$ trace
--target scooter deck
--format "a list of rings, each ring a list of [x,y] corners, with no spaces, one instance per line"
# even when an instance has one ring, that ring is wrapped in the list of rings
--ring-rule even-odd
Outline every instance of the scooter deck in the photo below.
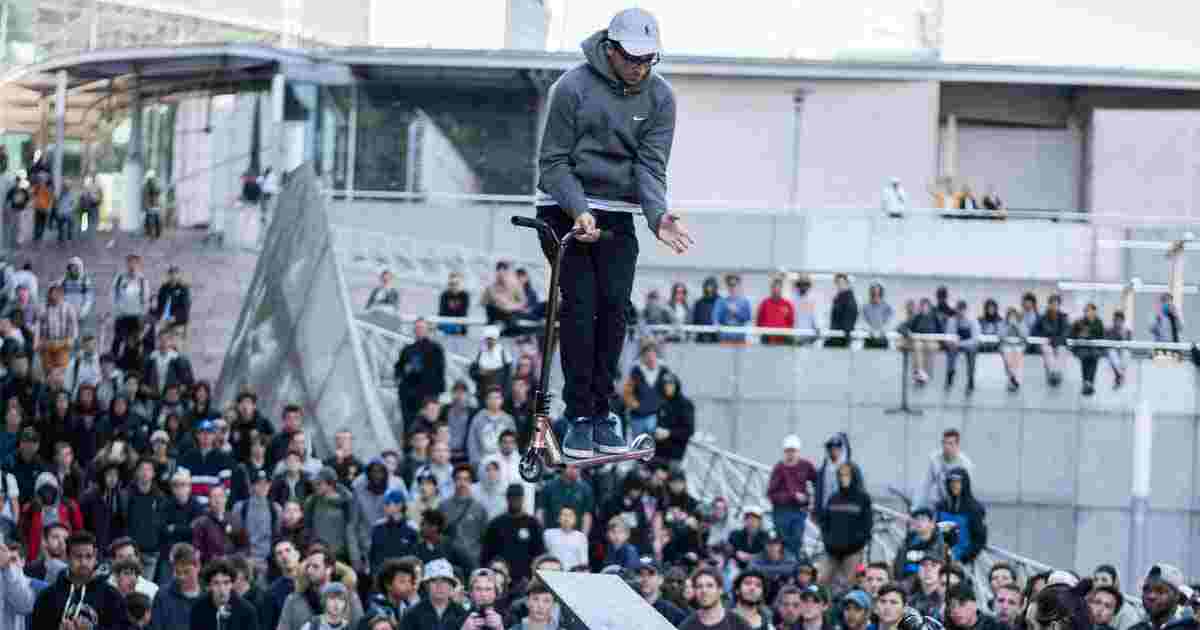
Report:
[[[548,463],[552,468],[563,468],[567,465],[574,465],[580,467],[589,467],[639,459],[646,460],[652,459],[657,449],[652,447],[638,450],[632,449],[626,453],[614,454],[602,454],[587,458],[577,458],[566,455],[558,462]]]

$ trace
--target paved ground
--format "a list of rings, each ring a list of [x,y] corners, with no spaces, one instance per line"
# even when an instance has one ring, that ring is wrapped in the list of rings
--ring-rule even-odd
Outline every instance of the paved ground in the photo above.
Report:
[[[253,252],[219,249],[204,242],[206,232],[197,230],[168,230],[159,241],[149,241],[140,236],[122,233],[113,239],[111,234],[104,233],[97,239],[81,239],[63,244],[53,241],[24,244],[10,257],[18,266],[29,260],[44,287],[60,278],[65,271],[67,261],[73,256],[80,256],[96,282],[97,294],[96,313],[108,313],[111,309],[111,286],[116,273],[124,268],[126,254],[137,252],[143,256],[145,271],[152,290],[157,291],[172,263],[183,269],[185,280],[191,285],[193,306],[188,351],[198,378],[215,381],[239,315],[245,291],[253,275],[257,254]],[[111,327],[104,335],[111,340]]]

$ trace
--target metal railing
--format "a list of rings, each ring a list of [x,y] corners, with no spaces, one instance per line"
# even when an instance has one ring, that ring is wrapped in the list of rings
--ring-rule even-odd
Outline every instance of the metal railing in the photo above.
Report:
[[[771,467],[717,447],[710,443],[711,437],[698,433],[689,443],[683,462],[689,489],[698,500],[708,502],[720,497],[726,501],[731,515],[738,516],[746,506],[764,507]],[[965,567],[969,572],[980,601],[989,602],[993,596],[990,586],[990,570],[1001,561],[1012,567],[1017,579],[1023,583],[1034,575],[1055,570],[1052,566],[993,545],[987,545],[971,564]],[[876,502],[873,506],[875,521],[871,541],[866,550],[864,562],[883,561],[891,565],[897,552],[907,541],[909,515]],[[805,532],[804,549],[811,559],[824,554],[818,529],[810,519]],[[1125,594],[1125,605],[1141,606],[1138,598]],[[767,508],[766,515],[769,525],[771,512]]]
[[[694,340],[694,335],[703,333],[727,335],[749,344],[760,343],[763,336],[784,337],[801,341],[837,338],[859,340],[885,338],[891,341],[908,340],[938,342],[962,342],[955,334],[909,333],[894,330],[883,333],[877,333],[863,329],[848,331],[825,329],[805,329],[745,326],[657,324],[638,325],[637,332],[660,335],[664,341],[675,342]],[[1060,341],[1067,348],[1090,347],[1138,352],[1189,352],[1194,342],[1123,341],[1103,339],[1086,339],[1066,337]],[[487,319],[475,317],[447,317],[398,313],[395,318],[408,325],[420,319],[435,324],[446,323],[466,326],[470,329],[488,324]],[[973,339],[981,343],[1003,343],[1037,345],[1054,345],[1057,341],[1049,337],[981,335]]]
[[[688,214],[704,214],[736,212],[743,214],[850,218],[878,218],[901,222],[907,218],[939,218],[947,220],[973,220],[999,222],[1016,220],[1033,221],[1073,222],[1127,226],[1173,226],[1194,225],[1194,219],[1176,216],[1149,216],[1138,214],[1095,212],[1069,208],[1055,210],[1045,209],[1006,209],[1001,213],[983,209],[967,210],[963,209],[913,206],[903,210],[900,217],[891,218],[880,207],[867,205],[851,208],[825,207],[792,208],[761,200],[735,200],[723,199],[719,201],[705,200],[671,200],[672,211]],[[506,204],[514,208],[523,207],[532,213],[539,197],[535,195],[470,193],[425,191],[421,192],[340,188],[330,192],[334,199],[394,201],[398,202],[436,200],[474,204]]]

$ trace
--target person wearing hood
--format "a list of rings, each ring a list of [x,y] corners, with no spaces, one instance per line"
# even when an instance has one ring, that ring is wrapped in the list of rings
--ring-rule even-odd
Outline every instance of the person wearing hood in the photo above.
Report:
[[[852,462],[847,461],[838,465],[836,469],[838,488],[830,498],[821,516],[824,547],[828,555],[827,564],[820,573],[837,594],[846,590],[862,557],[862,551],[870,540],[873,524],[873,513],[870,497],[865,490],[860,469]]]
[[[359,513],[357,518],[359,545],[359,549],[366,550],[371,548],[372,527],[385,517],[384,510],[385,500],[389,492],[400,492],[403,496],[403,504],[408,502],[408,491],[401,478],[390,473],[382,459],[376,456],[367,465],[365,471],[359,474],[350,484],[356,507]],[[377,569],[379,565],[371,565],[371,570]]]
[[[350,492],[338,483],[336,471],[327,466],[322,468],[315,482],[315,493],[306,500],[304,510],[306,527],[314,537],[325,542],[335,557],[347,562],[357,570],[364,567],[360,552],[357,520],[359,515]]]
[[[22,537],[26,542],[26,558],[37,558],[40,551],[41,539],[45,526],[54,523],[65,523],[73,533],[83,529],[83,520],[78,503],[70,499],[63,499],[56,476],[51,472],[43,472],[38,475],[34,490],[30,495],[34,498],[24,506],[19,521],[22,532]]]
[[[667,372],[659,379],[658,392],[661,400],[654,435],[656,442],[656,457],[671,463],[682,461],[691,438],[695,430],[695,408],[693,402],[683,394],[678,377],[673,372]]]
[[[82,496],[80,503],[80,509],[83,515],[84,527],[89,531],[94,533],[98,544],[103,549],[107,549],[112,541],[124,535],[126,528],[127,516],[122,510],[123,504],[120,491],[121,471],[121,463],[111,460],[101,461],[98,468],[97,483]]]
[[[830,330],[843,333],[843,336],[827,338],[824,345],[828,348],[841,348],[850,347],[852,340],[851,335],[856,325],[859,314],[859,308],[848,275],[844,273],[836,273],[834,279],[835,286],[837,290],[830,310]]]
[[[872,349],[885,349],[889,347],[887,334],[890,330],[890,326],[895,314],[894,308],[885,299],[885,292],[882,284],[875,282],[870,285],[868,302],[861,306],[861,315],[870,335],[864,341],[864,347]]]
[[[68,260],[66,272],[57,284],[63,288],[65,301],[73,306],[77,312],[81,326],[85,326],[85,322],[89,322],[95,302],[95,295],[94,280],[91,274],[86,272],[83,261],[80,257],[76,256]]]
[[[851,460],[851,450],[847,434],[843,432],[839,432],[830,437],[824,444],[826,457],[817,471],[817,482],[814,489],[814,500],[811,509],[814,521],[819,524],[823,522],[821,514],[840,486],[837,477],[837,469],[840,464]]]
[[[881,199],[882,210],[889,218],[902,218],[907,210],[907,195],[898,177],[891,177],[883,189]]]
[[[925,507],[918,507],[912,511],[908,520],[909,531],[903,545],[899,546],[893,562],[893,574],[896,581],[906,584],[919,573],[921,560],[927,555],[944,558],[944,545],[942,536],[937,531],[932,510]]]
[[[474,484],[473,493],[474,498],[481,504],[487,514],[487,520],[489,521],[503,514],[507,509],[507,504],[505,493],[508,482],[502,472],[502,463],[498,454],[491,454],[481,459],[479,481]]]
[[[709,276],[704,280],[702,297],[697,300],[692,306],[691,323],[695,325],[709,325],[714,323],[714,310],[720,297],[718,290],[719,284],[718,279],[714,276]],[[697,333],[694,338],[697,343],[716,343],[718,339],[717,333]]]
[[[610,411],[620,354],[623,348],[639,247],[632,214],[640,208],[653,234],[676,253],[684,253],[694,242],[677,214],[667,207],[667,169],[675,124],[675,97],[669,82],[652,70],[662,52],[658,21],[646,10],[633,8],[616,13],[607,28],[596,32],[581,43],[586,62],[566,72],[551,88],[549,110],[540,149],[538,214],[560,237],[575,229],[578,241],[567,248],[562,269],[562,359],[565,382],[563,396],[570,425],[562,443],[566,455],[585,458],[597,453],[621,453],[629,450]],[[583,124],[590,120],[607,120],[609,125]],[[601,230],[609,235],[600,241]]]
[[[56,629],[74,630],[79,627],[74,623],[89,613],[95,618],[92,627],[116,630],[127,628],[131,626],[124,599],[116,589],[107,583],[107,575],[96,571],[98,552],[95,538],[87,531],[77,531],[70,536],[67,543],[69,568],[61,574],[57,580],[39,595],[31,615],[29,627],[33,629]],[[63,623],[66,619],[72,622],[68,625]]]
[[[935,510],[938,522],[951,521],[959,526],[959,542],[951,549],[952,557],[964,564],[970,564],[987,545],[986,509],[974,498],[971,488],[970,473],[964,468],[953,468],[945,474],[945,498],[937,503]]]

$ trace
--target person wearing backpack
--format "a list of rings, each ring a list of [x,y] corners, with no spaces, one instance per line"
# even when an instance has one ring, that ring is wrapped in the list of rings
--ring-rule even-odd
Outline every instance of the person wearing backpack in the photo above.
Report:
[[[162,236],[162,214],[161,199],[162,193],[154,171],[148,171],[143,188],[143,206],[145,214],[145,233],[147,237],[156,240]]]
[[[19,240],[20,222],[21,215],[28,207],[30,201],[29,182],[19,171],[4,193],[3,207],[3,246],[8,249],[16,248]]]
[[[266,470],[260,469],[253,473],[251,496],[235,504],[230,520],[233,531],[234,542],[238,552],[243,554],[264,573],[268,567],[272,548],[272,541],[279,535],[282,518],[282,507],[269,499],[271,479]]]
[[[112,286],[114,325],[114,333],[111,354],[119,357],[122,344],[127,341],[131,333],[138,331],[141,327],[142,318],[146,313],[150,296],[148,284],[141,267],[141,257],[136,254],[129,254],[126,259],[127,269],[116,276]]]
[[[78,206],[78,218],[81,234],[86,232],[93,236],[98,232],[100,219],[99,214],[104,197],[103,190],[99,184],[94,173],[90,173],[84,180]]]
[[[35,177],[30,189],[32,206],[34,211],[34,232],[33,239],[36,243],[41,241],[55,205],[55,193],[49,180],[43,177]]]

